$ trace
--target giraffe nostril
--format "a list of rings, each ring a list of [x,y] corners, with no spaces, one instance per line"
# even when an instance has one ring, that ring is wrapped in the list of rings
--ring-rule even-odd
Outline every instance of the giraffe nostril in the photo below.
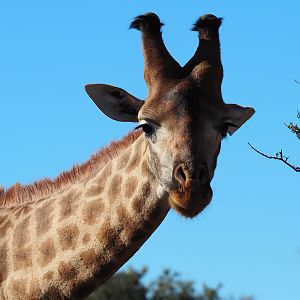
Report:
[[[182,167],[180,167],[178,171],[179,178],[180,176],[183,180],[184,182],[186,180],[186,176],[184,172]]]
[[[209,173],[207,168],[204,164],[199,166],[196,168],[192,168],[183,163],[181,163],[175,168],[174,173],[174,177],[178,184],[187,188],[191,183],[191,181],[195,182],[196,184],[205,185],[209,183],[210,182]]]
[[[176,167],[174,175],[175,179],[180,183],[178,184],[185,185],[188,178],[189,177],[188,172],[185,167],[184,164],[180,164],[180,165]]]

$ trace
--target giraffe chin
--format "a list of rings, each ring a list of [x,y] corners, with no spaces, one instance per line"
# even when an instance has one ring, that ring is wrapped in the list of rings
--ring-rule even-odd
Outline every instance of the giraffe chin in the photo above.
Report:
[[[192,218],[199,214],[199,213],[205,209],[205,208],[211,201],[213,193],[210,185],[204,192],[200,189],[194,190],[190,189],[186,189],[183,191],[178,190],[170,192],[169,201],[171,207],[177,212],[181,215],[188,218]]]

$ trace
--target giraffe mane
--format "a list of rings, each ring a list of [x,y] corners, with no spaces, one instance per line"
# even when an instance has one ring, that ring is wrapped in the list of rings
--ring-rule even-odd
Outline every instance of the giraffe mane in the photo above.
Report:
[[[24,185],[17,183],[6,190],[0,186],[0,208],[21,206],[23,204],[33,202],[47,196],[51,193],[57,191],[70,184],[78,182],[84,179],[89,174],[107,164],[111,160],[122,152],[126,148],[130,145],[140,136],[142,132],[140,129],[129,133],[126,136],[119,140],[111,142],[108,146],[102,148],[92,155],[89,160],[81,164],[74,165],[71,170],[63,172],[54,179],[46,178],[32,183],[28,185]]]

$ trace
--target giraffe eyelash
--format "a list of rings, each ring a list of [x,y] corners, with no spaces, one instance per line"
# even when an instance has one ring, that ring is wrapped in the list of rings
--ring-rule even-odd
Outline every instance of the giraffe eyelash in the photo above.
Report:
[[[155,130],[154,126],[150,125],[149,123],[144,120],[143,119],[137,127],[135,127],[135,130],[142,128],[146,136],[149,137],[153,134]]]

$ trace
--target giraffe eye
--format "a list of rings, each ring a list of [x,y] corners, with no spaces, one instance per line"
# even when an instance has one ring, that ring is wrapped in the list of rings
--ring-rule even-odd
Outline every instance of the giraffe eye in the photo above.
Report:
[[[149,137],[154,133],[154,127],[149,124],[150,123],[144,122],[143,123],[136,127],[135,129],[137,129],[142,128],[146,136]]]
[[[238,127],[234,124],[230,123],[224,123],[220,125],[216,128],[218,129],[220,133],[223,138],[226,137],[229,129],[229,127]]]
[[[227,136],[229,124],[227,123],[223,123],[225,124],[222,124],[219,130],[221,135],[223,138]]]
[[[150,125],[148,123],[144,123],[146,124],[143,124],[142,128],[144,132],[146,135],[150,135],[154,132],[154,128]]]

